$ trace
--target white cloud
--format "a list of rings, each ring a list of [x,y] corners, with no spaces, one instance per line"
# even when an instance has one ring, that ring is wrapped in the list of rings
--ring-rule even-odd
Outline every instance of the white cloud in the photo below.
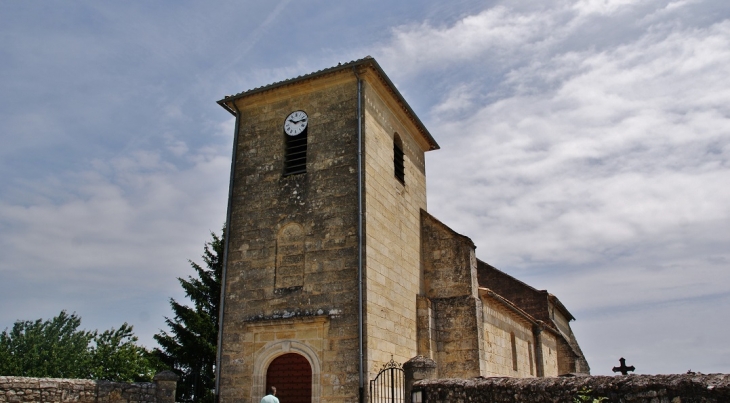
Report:
[[[293,77],[370,54],[377,58],[443,147],[428,155],[429,210],[445,223],[476,241],[478,256],[537,287],[555,292],[577,317],[578,336],[596,373],[607,373],[620,355],[632,354],[639,369],[672,368],[691,361],[693,370],[721,370],[729,353],[717,337],[730,329],[710,314],[727,314],[730,252],[728,102],[730,15],[726,0],[586,0],[506,1],[466,16],[463,11],[479,2],[418,4],[432,19],[419,21],[410,7],[391,7],[391,21],[410,21],[389,31],[383,21],[348,5],[311,13],[314,19],[289,19],[292,3],[287,1],[248,4],[240,15],[240,2],[215,7],[182,5],[53,7],[15,6],[0,28],[17,38],[4,47],[10,62],[3,65],[3,149],[6,186],[0,204],[0,294],[4,296],[0,323],[56,315],[61,308],[78,311],[93,328],[108,328],[129,320],[147,343],[168,311],[166,298],[182,293],[173,278],[190,273],[186,259],[198,257],[209,230],[218,230],[224,216],[233,121],[212,103],[221,96]],[[632,336],[611,337],[617,329],[631,329]]]
[[[730,250],[730,135],[730,13],[705,26],[696,24],[702,9],[711,10],[712,5],[658,1],[591,1],[559,2],[540,10],[497,6],[448,26],[419,25],[398,28],[383,52],[386,61],[421,79],[432,79],[437,70],[441,88],[453,88],[432,106],[431,130],[443,148],[428,155],[429,210],[448,225],[476,241],[478,256],[535,286],[554,291],[579,318],[578,330],[588,332],[587,352],[597,351],[595,373],[609,373],[611,362],[629,351],[638,358],[653,359],[672,343],[656,344],[656,322],[673,318],[672,307],[687,303],[694,308],[730,313],[712,302],[730,294]],[[673,336],[677,346],[687,347],[699,332],[730,331],[727,326],[697,323]],[[611,333],[611,327],[629,327],[648,336],[609,342],[595,332]],[[647,371],[678,367],[664,358],[654,364],[641,363]],[[701,361],[686,354],[676,358],[688,363]],[[461,66],[478,64],[484,68],[464,70]],[[613,314],[611,321],[603,321],[605,311]],[[502,41],[499,33],[514,34]],[[625,36],[611,34],[625,31],[633,32]],[[596,339],[612,347],[597,346]],[[694,353],[707,354],[700,346]],[[715,362],[711,370],[723,369]]]
[[[434,133],[459,133],[459,137],[449,140],[453,149],[437,152],[431,158],[448,160],[459,155],[464,164],[444,166],[445,173],[433,169],[431,179],[460,178],[455,180],[436,182],[435,193],[452,194],[458,190],[477,188],[482,197],[466,198],[450,203],[449,210],[477,214],[486,208],[499,209],[491,213],[513,221],[549,226],[540,236],[575,234],[582,244],[631,241],[635,236],[663,232],[684,222],[727,220],[730,216],[726,203],[730,195],[721,184],[730,179],[727,163],[730,123],[727,104],[730,100],[730,21],[704,29],[676,32],[664,38],[648,34],[634,42],[609,51],[560,54],[512,72],[506,85],[554,89],[526,92],[485,106],[469,119],[452,122],[444,120]],[[548,247],[539,260],[549,259],[547,254],[563,260],[565,255]],[[437,112],[450,109],[454,98],[434,107]],[[580,223],[602,223],[591,230]],[[484,205],[485,199],[509,202]],[[561,71],[557,76],[544,71]],[[459,92],[459,98],[470,97]]]
[[[623,10],[630,6],[647,2],[646,1],[634,0],[579,0],[573,5],[573,9],[577,10],[579,15],[590,15],[594,14],[603,15],[614,14]]]
[[[4,251],[0,266],[0,278],[25,290],[20,298],[28,303],[10,306],[0,314],[0,323],[8,324],[17,319],[35,319],[40,311],[48,318],[63,309],[77,312],[95,326],[104,327],[119,326],[125,320],[138,325],[137,330],[146,344],[151,345],[151,335],[161,325],[148,323],[150,316],[160,318],[168,313],[167,297],[183,298],[175,277],[187,276],[190,271],[187,259],[199,260],[204,242],[209,240],[208,231],[219,232],[225,219],[226,193],[230,163],[227,147],[209,148],[185,156],[190,167],[179,168],[164,160],[157,151],[142,150],[126,153],[107,161],[94,160],[91,169],[76,173],[57,173],[43,182],[45,198],[39,199],[38,194],[26,204],[0,203],[0,248]],[[16,291],[2,287],[6,296]]]
[[[457,63],[476,62],[486,55],[488,60],[500,64],[510,63],[517,54],[526,52],[529,45],[546,39],[543,33],[555,25],[554,14],[540,13],[513,13],[506,7],[498,6],[486,10],[476,15],[466,17],[449,27],[435,27],[428,23],[396,28],[393,32],[393,38],[389,46],[381,50],[382,57],[386,63],[396,65],[404,69],[398,74],[412,73],[419,69],[430,68],[439,68]]]

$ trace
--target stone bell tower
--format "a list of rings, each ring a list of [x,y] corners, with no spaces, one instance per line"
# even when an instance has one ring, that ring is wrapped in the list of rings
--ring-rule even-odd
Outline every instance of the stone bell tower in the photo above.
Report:
[[[421,270],[420,212],[426,208],[425,152],[439,147],[375,60],[367,58],[226,97],[218,103],[236,117],[229,210],[218,372],[218,393],[222,402],[259,402],[268,386],[276,386],[283,402],[357,402],[367,391],[367,382],[390,358],[403,363],[418,353],[416,297],[423,289]]]

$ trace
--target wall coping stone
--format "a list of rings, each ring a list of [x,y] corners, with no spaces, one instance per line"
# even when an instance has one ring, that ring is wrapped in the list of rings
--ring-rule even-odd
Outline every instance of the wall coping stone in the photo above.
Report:
[[[153,377],[153,381],[173,381],[177,382],[178,381],[180,377],[172,371],[168,370],[166,370],[158,373]]]
[[[539,378],[481,377],[469,379],[434,379],[415,382],[412,389],[424,391],[424,402],[441,402],[466,401],[474,403],[563,402],[572,402],[580,391],[590,389],[593,397],[608,397],[608,402],[665,403],[714,402],[730,402],[730,374],[711,374],[689,373],[687,374],[659,375],[594,376],[561,377]]]
[[[31,402],[64,403],[66,402],[83,403],[111,402],[116,403],[174,403],[176,384],[179,377],[171,371],[164,371],[155,375],[152,382],[126,383],[101,380],[54,378],[38,378],[11,376],[0,376],[0,403]]]

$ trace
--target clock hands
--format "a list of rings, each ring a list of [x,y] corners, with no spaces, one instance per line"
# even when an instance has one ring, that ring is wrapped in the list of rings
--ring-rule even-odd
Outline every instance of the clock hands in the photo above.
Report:
[[[302,111],[295,111],[290,114],[285,120],[284,129],[287,134],[291,136],[297,136],[305,131],[308,123],[308,117],[306,113]]]

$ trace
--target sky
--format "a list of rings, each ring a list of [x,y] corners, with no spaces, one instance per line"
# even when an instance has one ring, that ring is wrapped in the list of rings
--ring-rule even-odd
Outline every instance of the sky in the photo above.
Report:
[[[64,310],[80,315],[83,329],[108,329],[129,322],[143,345],[155,347],[152,335],[164,329],[170,298],[186,299],[176,278],[195,274],[187,259],[202,263],[203,246],[225,223],[234,118],[215,102],[228,95],[373,55],[442,147],[427,154],[428,212],[476,243],[477,257],[529,284],[557,295],[577,320],[571,324],[594,374],[609,375],[621,356],[641,374],[730,371],[730,194],[730,3],[725,0],[668,0],[418,1],[378,0],[353,2],[310,0],[192,2],[162,0],[154,2],[0,2],[0,332],[18,320],[49,319]]]

